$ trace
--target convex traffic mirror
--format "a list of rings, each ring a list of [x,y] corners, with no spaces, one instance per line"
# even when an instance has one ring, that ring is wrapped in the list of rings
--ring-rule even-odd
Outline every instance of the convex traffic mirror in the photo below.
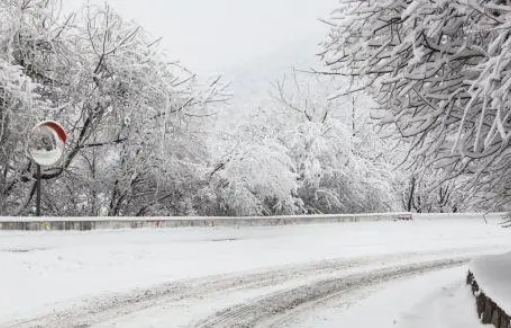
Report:
[[[28,152],[33,161],[39,165],[44,166],[52,166],[59,162],[63,155],[67,137],[64,129],[59,123],[52,121],[45,121],[38,124],[32,129],[28,142]]]

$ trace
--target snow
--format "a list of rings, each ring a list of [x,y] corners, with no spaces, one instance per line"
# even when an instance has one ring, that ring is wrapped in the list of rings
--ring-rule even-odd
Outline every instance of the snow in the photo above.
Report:
[[[470,270],[474,275],[477,282],[481,290],[499,306],[502,310],[511,315],[511,253],[506,253],[506,254],[486,256],[477,258],[473,260],[470,266]]]
[[[292,323],[282,328],[313,328],[358,327],[399,328],[479,328],[484,327],[478,320],[475,308],[475,300],[471,294],[469,287],[465,285],[463,277],[467,270],[465,266],[409,278],[387,284],[382,288],[375,290],[369,289],[357,295],[363,299],[356,304],[333,304],[308,316],[298,317]]]
[[[424,220],[401,222],[371,222],[235,228],[231,227],[195,229],[191,228],[160,230],[66,232],[0,232],[0,291],[0,323],[34,316],[79,305],[91,298],[186,279],[224,274],[241,273],[289,265],[301,265],[325,260],[352,259],[380,256],[382,263],[389,261],[381,256],[391,256],[396,260],[403,259],[404,263],[421,259],[440,259],[505,252],[511,249],[509,230],[502,229],[496,220],[490,220],[488,225],[483,220],[458,219]]]
[[[470,289],[461,278],[456,280],[457,281],[442,287],[438,286],[436,291],[427,297],[420,303],[415,306],[413,310],[402,316],[400,321],[396,328],[428,328],[432,327],[441,328],[477,328],[488,327],[480,322],[476,310],[475,299],[471,293]],[[425,286],[429,286],[433,282],[429,281],[425,282]],[[463,273],[458,270],[458,276]]]

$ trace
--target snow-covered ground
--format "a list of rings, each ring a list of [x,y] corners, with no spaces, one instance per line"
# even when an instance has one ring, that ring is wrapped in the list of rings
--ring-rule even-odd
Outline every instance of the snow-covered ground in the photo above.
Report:
[[[373,289],[371,295],[367,296],[370,290],[361,295],[362,299],[358,303],[345,305],[341,304],[334,305],[317,312],[305,320],[297,316],[296,321],[300,323],[294,327],[301,328],[310,328],[357,327],[402,328],[480,328],[485,326],[479,323],[474,306],[474,299],[463,278],[466,273],[466,267],[463,266],[400,280],[381,286],[377,293]]]
[[[416,281],[410,281],[407,285],[403,284],[400,287],[402,293],[408,292],[417,292],[418,286],[428,293],[424,297],[420,302],[414,304],[410,309],[405,311],[398,316],[396,328],[429,328],[433,327],[442,328],[476,328],[489,327],[481,323],[475,310],[474,298],[464,279],[459,277],[466,274],[465,268],[462,270],[456,269],[440,273],[436,277],[426,276]]]
[[[383,311],[385,315],[379,315],[378,326],[420,328],[425,309],[436,313],[427,320],[445,318],[441,304],[458,304],[462,311],[472,312],[473,302],[462,285],[466,269],[463,265],[473,256],[511,251],[510,231],[503,229],[493,220],[487,224],[481,219],[423,220],[411,222],[378,222],[238,228],[217,228],[125,231],[61,232],[0,232],[0,327],[176,327],[234,327],[244,325],[278,327],[334,327],[343,322],[364,322],[370,319],[372,313]],[[469,320],[474,327],[479,327],[474,314]],[[441,299],[434,305],[428,298]],[[444,327],[429,320],[431,326]],[[368,323],[350,326],[367,327]]]

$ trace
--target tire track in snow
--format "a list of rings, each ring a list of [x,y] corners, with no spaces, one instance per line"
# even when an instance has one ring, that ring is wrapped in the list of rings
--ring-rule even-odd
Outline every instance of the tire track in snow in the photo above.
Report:
[[[401,261],[405,259],[409,262],[414,259],[419,261],[421,256],[429,256],[435,254],[424,254],[411,253],[405,254],[361,258],[348,260],[344,259],[328,260],[300,265],[290,265],[270,270],[253,273],[243,273],[215,276],[163,284],[146,289],[138,289],[132,292],[88,300],[85,304],[75,306],[63,311],[54,312],[44,316],[0,325],[1,328],[84,328],[115,319],[135,312],[165,304],[187,300],[199,300],[204,297],[213,295],[280,285],[286,282],[329,274],[341,274],[345,271],[370,265],[375,266],[383,266],[390,262]],[[362,286],[364,282],[349,282],[356,278],[351,276],[347,278],[329,279],[313,284],[274,294],[253,303],[244,303],[222,312],[215,316],[205,320],[199,327],[215,327],[225,321],[230,324],[218,327],[239,327],[233,321],[240,320],[240,316],[248,313],[257,317],[254,322],[259,321],[266,316],[271,316],[296,307],[301,304],[317,300],[334,293],[356,286]],[[421,265],[417,268],[408,266],[394,267],[408,274],[424,271],[428,268],[433,269],[462,263],[465,259],[459,260],[436,261]],[[384,281],[385,271],[391,280],[397,277],[392,269],[382,269],[380,280]],[[282,307],[272,302],[287,304]],[[265,307],[272,310],[265,312]],[[359,275],[362,280],[364,275]]]
[[[393,260],[402,256],[388,256],[374,258],[329,260],[301,265],[291,265],[260,272],[222,275],[162,284],[146,289],[138,289],[133,292],[113,295],[108,297],[94,298],[87,301],[85,305],[75,306],[69,309],[52,313],[44,316],[5,324],[0,324],[0,328],[85,328],[135,312],[163,304],[181,301],[187,299],[195,299],[214,294],[238,290],[252,289],[270,286],[275,286],[294,279],[300,279],[308,276],[336,272],[381,261]]]
[[[459,258],[457,259],[432,261],[410,265],[404,265],[374,270],[364,273],[323,280],[258,298],[221,311],[197,324],[194,328],[224,328],[271,327],[273,318],[284,315],[288,312],[296,310],[300,307],[308,304],[318,302],[325,299],[344,295],[355,290],[384,283],[393,280],[416,274],[424,273],[430,271],[462,265],[467,262],[468,258]]]

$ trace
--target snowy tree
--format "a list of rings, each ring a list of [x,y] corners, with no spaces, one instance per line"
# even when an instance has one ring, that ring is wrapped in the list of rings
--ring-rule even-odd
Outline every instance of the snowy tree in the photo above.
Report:
[[[473,209],[480,210],[476,207],[471,207],[471,203],[467,199],[469,198],[467,194],[463,189],[464,183],[467,183],[467,177],[463,176],[443,184],[433,189],[432,188],[440,178],[435,176],[440,173],[433,170],[425,170],[418,173],[413,172],[410,174],[404,174],[399,186],[402,193],[402,204],[403,209],[409,212],[424,213],[452,213],[461,212]]]
[[[406,139],[412,144],[410,158],[417,168],[434,168],[443,173],[438,183],[466,174],[471,177],[468,187],[475,191],[481,191],[495,201],[494,205],[504,206],[511,201],[509,190],[510,186],[511,154],[509,144],[511,128],[511,99],[509,91],[511,84],[511,58],[510,51],[511,39],[508,31],[511,24],[511,7],[507,1],[493,0],[391,0],[387,1],[365,0],[343,1],[342,7],[333,14],[329,22],[333,26],[325,45],[324,60],[331,70],[327,74],[353,78],[358,88],[373,91],[380,108],[378,115],[381,124],[395,127],[402,138]],[[333,97],[343,94],[347,90],[340,90]]]
[[[374,133],[367,119],[368,108],[363,108],[369,104],[364,96],[357,100],[346,97],[329,101],[328,96],[337,84],[329,78],[296,74],[278,84],[276,96],[277,102],[274,114],[280,124],[278,138],[286,145],[298,171],[300,184],[298,195],[303,203],[304,211],[308,213],[349,213],[385,211],[396,208],[392,184],[393,176],[390,163],[385,160],[382,152],[386,147],[385,142]]]
[[[22,136],[27,135],[28,131],[26,122],[29,121],[32,114],[31,109],[39,104],[42,105],[36,92],[37,85],[30,79],[23,75],[20,67],[13,65],[0,55],[0,167],[1,171],[0,176],[0,215],[4,214],[2,210],[8,201],[8,195],[11,195],[17,182],[17,175],[20,168],[16,167],[15,163],[25,159],[25,144]],[[26,197],[21,203],[26,204]],[[30,192],[33,193],[35,184]],[[23,118],[19,121],[15,118]]]
[[[295,214],[301,212],[301,205],[296,196],[298,185],[298,179],[293,160],[289,156],[287,148],[275,137],[276,133],[273,129],[274,125],[267,121],[260,111],[255,111],[249,118],[249,122],[242,122],[230,133],[220,133],[210,145],[212,157],[209,171],[205,177],[207,184],[200,194],[201,214],[210,215],[236,215],[240,216],[255,215],[272,215]]]
[[[385,153],[389,146],[373,132],[367,116],[371,102],[365,97],[328,100],[328,96],[338,83],[330,79],[309,74],[296,74],[273,85],[272,99],[250,114],[246,121],[239,122],[230,128],[230,132],[220,132],[210,144],[212,157],[209,172],[205,178],[208,182],[200,194],[202,208],[197,212],[208,215],[251,215],[343,213],[375,212],[399,209],[399,196],[395,174],[391,170],[391,152]]]
[[[52,192],[43,199],[46,214],[82,214],[137,215],[164,212],[168,214],[184,211],[186,199],[192,198],[182,186],[194,184],[193,165],[201,165],[204,155],[204,141],[199,137],[203,120],[210,115],[208,104],[216,100],[221,87],[218,80],[204,88],[198,85],[194,75],[162,55],[157,43],[139,26],[126,22],[107,6],[87,6],[65,17],[60,16],[60,2],[55,0],[13,0],[0,3],[0,64],[7,68],[0,73],[0,110],[3,136],[1,146],[11,149],[1,160],[2,178],[2,212],[11,214],[27,213],[35,187],[34,170],[22,147],[28,134],[27,129],[41,119],[57,119],[68,129],[70,136],[66,156],[60,164],[43,170],[43,180],[52,182]]]

